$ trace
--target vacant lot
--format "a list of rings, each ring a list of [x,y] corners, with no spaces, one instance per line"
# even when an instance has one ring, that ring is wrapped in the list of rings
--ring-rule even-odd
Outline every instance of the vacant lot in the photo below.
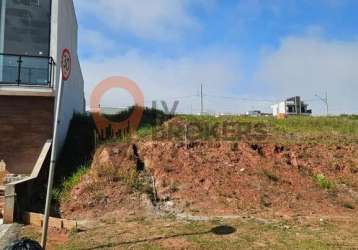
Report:
[[[341,220],[310,218],[297,218],[291,221],[284,220],[272,221],[253,219],[215,220],[204,222],[193,222],[179,221],[169,218],[137,217],[133,216],[126,219],[108,216],[97,221],[97,225],[80,232],[70,234],[67,239],[57,233],[50,234],[50,244],[52,249],[153,249],[201,249],[205,250],[218,249],[320,249],[357,249],[358,243],[358,228],[357,223],[351,220]],[[37,239],[41,237],[37,228],[28,227],[23,230],[23,235]],[[231,228],[216,228],[225,225]]]
[[[213,118],[209,117],[179,116],[156,127],[142,127],[134,138],[114,139],[99,146],[90,165],[81,168],[63,183],[63,188],[57,190],[56,196],[60,203],[60,211],[63,217],[80,220],[84,226],[80,231],[67,234],[52,233],[52,247],[60,246],[65,249],[262,249],[353,249],[357,246],[358,224],[358,118],[353,116],[321,118],[309,117],[292,117],[286,120],[276,120],[272,118],[230,117]],[[37,239],[36,229],[24,228],[23,234]],[[225,225],[232,228],[216,228]]]

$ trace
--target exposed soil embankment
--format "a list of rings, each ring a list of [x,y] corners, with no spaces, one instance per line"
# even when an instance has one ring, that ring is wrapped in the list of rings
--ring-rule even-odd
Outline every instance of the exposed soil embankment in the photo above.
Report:
[[[358,149],[356,145],[296,145],[287,147],[273,144],[256,145],[244,142],[193,142],[188,144],[171,142],[156,142],[150,141],[133,144],[109,145],[101,147],[96,153],[90,173],[83,177],[81,183],[71,192],[71,198],[62,205],[63,213],[68,217],[77,217],[98,216],[110,211],[121,211],[123,215],[137,211],[145,211],[151,201],[159,208],[177,213],[188,213],[196,215],[217,216],[272,213],[276,215],[300,215],[304,216],[319,215],[336,216],[358,214]]]
[[[90,169],[88,173],[82,177],[80,183],[73,188],[69,195],[62,200],[61,205],[61,214],[67,218],[79,219],[95,217],[99,217],[109,212],[115,212],[120,216],[125,216],[137,211],[145,211],[151,203],[149,194],[152,192],[152,186],[149,186],[148,175],[143,171],[141,162],[137,155],[136,149],[134,145],[122,144],[110,145],[100,147],[96,152]]]
[[[220,142],[212,143],[206,143],[200,142],[187,145],[183,144],[155,142],[140,143],[140,151],[146,166],[155,178],[158,197],[162,200],[171,200],[177,208],[183,211],[203,215],[222,215],[258,212],[269,210],[285,214],[333,214],[347,212],[347,207],[356,207],[358,199],[357,186],[358,182],[357,167],[357,158],[355,148],[351,146],[334,146],[330,148],[318,145],[313,146],[293,146],[289,148],[276,145],[253,145],[245,143]]]

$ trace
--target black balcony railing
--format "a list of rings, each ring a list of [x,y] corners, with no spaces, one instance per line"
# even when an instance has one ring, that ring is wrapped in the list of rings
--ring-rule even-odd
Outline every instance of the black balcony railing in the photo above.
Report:
[[[5,54],[0,53],[0,86],[6,85],[27,86],[31,86],[52,87],[53,79],[53,71],[55,63],[52,57],[36,56]]]

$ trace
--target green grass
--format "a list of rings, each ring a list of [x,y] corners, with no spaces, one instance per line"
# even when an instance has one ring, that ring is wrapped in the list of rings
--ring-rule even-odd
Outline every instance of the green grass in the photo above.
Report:
[[[63,181],[62,185],[61,185],[53,189],[53,199],[57,201],[63,201],[67,200],[70,196],[70,193],[75,186],[79,184],[83,176],[87,174],[89,170],[89,165],[85,165],[80,167],[79,167],[73,174]]]
[[[141,138],[145,138],[152,135],[153,133],[154,128],[155,130],[155,126],[145,125],[147,126],[144,126],[138,129],[137,134],[138,137]]]
[[[225,140],[240,140],[244,138],[251,140],[255,140],[268,141],[280,143],[289,143],[308,142],[315,143],[320,142],[329,143],[336,142],[341,139],[358,142],[358,116],[352,115],[324,117],[298,116],[291,116],[284,120],[280,120],[273,117],[226,116],[216,117],[210,116],[178,115],[176,117],[185,120],[187,124],[195,125],[191,127],[193,129],[198,128],[197,133],[191,140],[201,139],[202,140],[218,139]],[[185,132],[183,127],[175,125],[170,128],[167,132],[161,124],[173,117],[160,111],[152,109],[145,109],[141,123],[137,133],[138,138],[143,139],[148,139],[153,138],[153,140],[160,139],[183,140]],[[223,127],[223,124],[228,124],[228,130],[239,129],[239,136],[226,138],[225,136],[219,137],[211,132],[219,126]],[[126,119],[132,110],[129,110],[113,116],[112,115],[111,120],[116,121]],[[129,138],[119,138],[119,141],[125,141]]]
[[[180,115],[179,117],[186,121],[187,124],[194,124],[200,127],[199,139],[205,140],[210,139],[220,139],[225,140],[225,137],[220,138],[210,135],[210,130],[217,126],[221,126],[227,125],[227,130],[236,131],[239,137],[230,139],[237,140],[244,138],[250,140],[258,140],[263,142],[267,141],[271,142],[288,144],[303,143],[334,143],[340,140],[357,143],[358,141],[358,121],[357,116],[312,117],[300,116],[292,116],[282,120],[276,119],[273,117],[260,117],[238,116],[224,116],[220,117],[206,116]],[[182,139],[182,135],[178,139]]]
[[[247,122],[253,124],[265,124],[271,131],[275,131],[289,133],[301,132],[302,133],[311,133],[309,132],[318,133],[335,133],[340,134],[353,135],[358,136],[358,119],[354,116],[344,116],[322,117],[291,116],[286,119],[282,120],[276,119],[272,117],[260,117],[238,116],[225,116],[216,118],[211,116],[181,116],[189,122],[204,122],[208,123],[223,122]]]
[[[314,181],[323,189],[325,189],[329,190],[334,189],[336,185],[335,184],[335,183],[329,180],[326,176],[322,174],[318,174],[313,177]]]

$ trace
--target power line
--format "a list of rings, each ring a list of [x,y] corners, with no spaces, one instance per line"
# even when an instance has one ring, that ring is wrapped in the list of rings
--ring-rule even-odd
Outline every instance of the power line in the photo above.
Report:
[[[198,95],[190,95],[186,96],[182,96],[172,97],[158,98],[155,99],[164,99],[168,100],[169,98],[169,100],[184,99],[189,98],[198,97]]]
[[[205,95],[205,96],[214,98],[227,99],[236,100],[245,101],[262,102],[267,102],[271,103],[274,102],[278,102],[278,100],[270,99],[261,99],[247,98],[236,96],[237,97],[233,96],[226,96],[210,95]]]
[[[325,98],[323,98],[316,94],[315,96],[319,98],[324,104],[325,102],[326,108],[326,115],[329,116],[329,110],[328,95],[326,90],[325,94]]]

